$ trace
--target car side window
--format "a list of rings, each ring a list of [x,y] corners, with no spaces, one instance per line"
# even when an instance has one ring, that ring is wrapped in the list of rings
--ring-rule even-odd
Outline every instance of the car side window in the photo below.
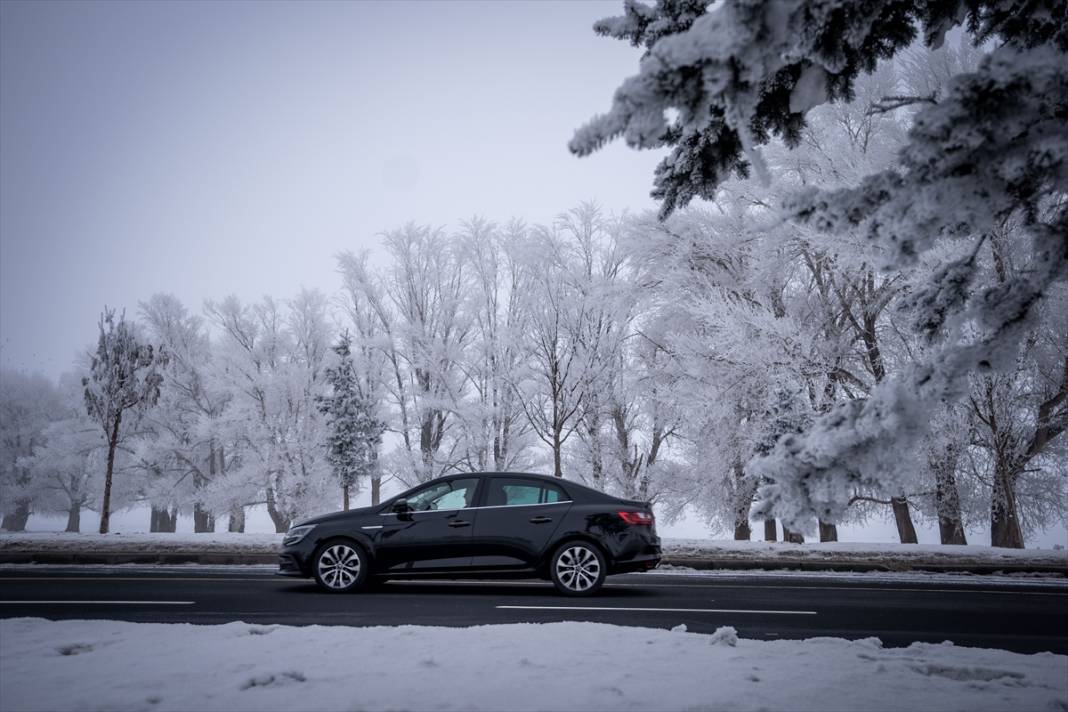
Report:
[[[499,478],[490,478],[486,506],[515,506],[543,504],[566,501],[567,497],[559,487],[551,484],[527,480],[518,480]]]
[[[472,506],[478,482],[477,478],[451,480],[435,484],[416,493],[407,499],[409,506],[415,511],[448,510],[462,509]]]

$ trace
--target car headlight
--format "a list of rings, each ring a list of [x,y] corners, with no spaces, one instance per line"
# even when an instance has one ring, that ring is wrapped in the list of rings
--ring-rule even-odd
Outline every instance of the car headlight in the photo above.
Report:
[[[315,525],[305,525],[301,526],[292,527],[286,534],[283,541],[283,545],[290,546],[298,543],[304,539],[314,528]]]

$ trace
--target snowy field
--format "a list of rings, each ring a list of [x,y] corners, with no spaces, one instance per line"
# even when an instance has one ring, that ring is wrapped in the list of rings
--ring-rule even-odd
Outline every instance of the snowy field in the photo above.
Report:
[[[876,638],[853,642],[834,638],[768,642],[737,639],[730,627],[709,635],[584,623],[499,625],[459,629],[428,627],[371,628],[262,626],[239,623],[212,626],[22,619],[0,621],[0,709],[6,710],[350,710],[379,709],[410,710],[682,710],[686,709],[777,710],[1063,710],[1068,708],[1068,657],[1049,653],[1025,655],[993,650],[916,643],[907,648],[885,649]]]

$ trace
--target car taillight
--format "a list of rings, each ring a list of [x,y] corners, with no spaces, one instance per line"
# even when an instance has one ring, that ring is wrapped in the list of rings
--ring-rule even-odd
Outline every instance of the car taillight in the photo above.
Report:
[[[617,514],[627,525],[641,525],[648,526],[654,524],[654,517],[652,513],[648,512],[632,512],[622,511]]]

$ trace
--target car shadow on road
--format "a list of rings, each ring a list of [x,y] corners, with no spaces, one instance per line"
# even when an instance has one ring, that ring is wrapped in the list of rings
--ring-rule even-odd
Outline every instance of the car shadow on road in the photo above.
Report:
[[[473,596],[525,598],[551,598],[555,600],[574,600],[558,593],[551,582],[523,581],[508,582],[471,580],[467,581],[391,581],[377,584],[353,595],[375,597],[418,596],[430,595],[441,596]],[[633,599],[655,595],[651,589],[647,590],[637,586],[615,587],[610,582],[593,596],[598,599]],[[308,594],[324,594],[314,582],[288,585],[277,590],[281,593]]]

